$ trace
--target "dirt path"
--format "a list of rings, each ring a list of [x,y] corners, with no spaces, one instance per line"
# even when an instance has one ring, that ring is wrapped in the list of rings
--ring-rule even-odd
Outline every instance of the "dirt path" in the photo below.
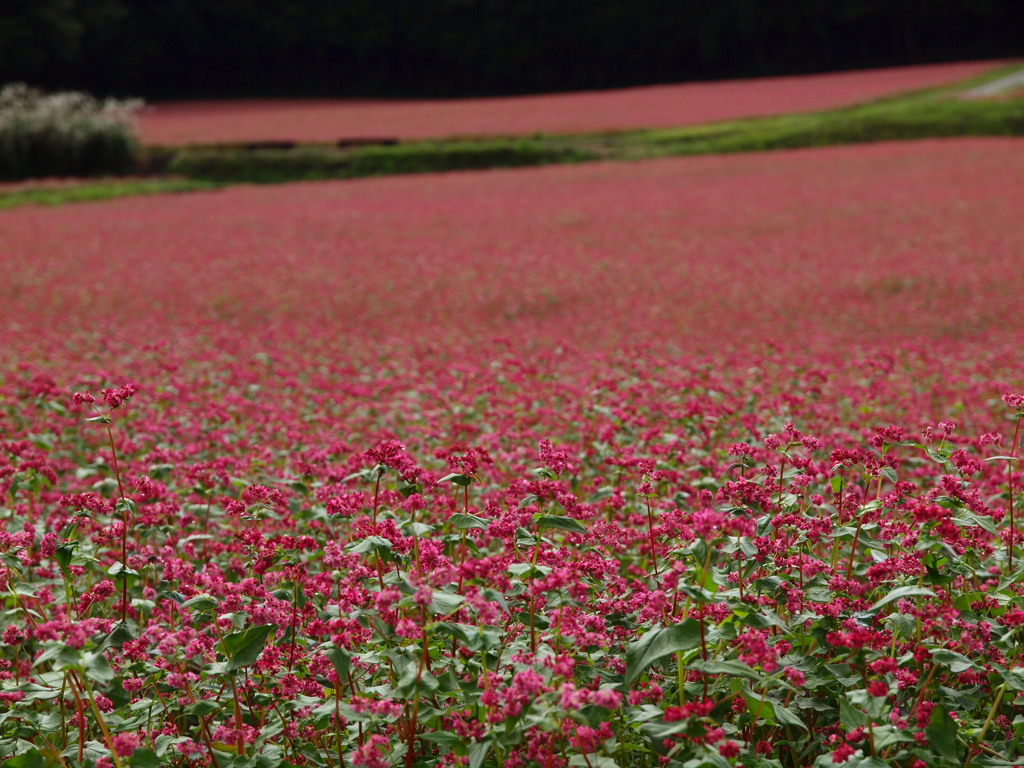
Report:
[[[976,99],[989,98],[1010,90],[1018,88],[1024,88],[1024,69],[1022,69],[998,79],[987,83],[964,92],[963,98],[970,99]]]

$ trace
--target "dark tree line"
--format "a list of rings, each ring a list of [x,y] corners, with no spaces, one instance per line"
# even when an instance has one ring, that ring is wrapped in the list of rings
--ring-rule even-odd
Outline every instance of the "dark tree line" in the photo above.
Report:
[[[599,88],[691,79],[794,73],[975,58],[1012,56],[1024,54],[1024,0],[576,0],[0,0],[0,82],[19,79],[48,88],[82,88],[103,94],[158,97],[216,95],[464,95]]]

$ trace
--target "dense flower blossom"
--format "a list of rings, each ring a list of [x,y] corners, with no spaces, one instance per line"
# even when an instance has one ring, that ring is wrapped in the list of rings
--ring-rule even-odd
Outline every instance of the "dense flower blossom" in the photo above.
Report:
[[[183,765],[324,760],[355,765],[528,766],[603,765],[623,748],[637,768],[692,761],[842,764],[872,752],[936,757],[938,731],[1020,763],[1012,672],[1021,667],[1021,481],[1014,391],[1019,391],[1021,295],[1010,282],[1024,245],[1017,205],[1024,157],[1013,140],[972,140],[723,157],[267,188],[1,212],[0,251],[9,290],[0,308],[6,343],[0,351],[0,586],[7,598],[0,624],[1,755],[17,752],[46,723],[68,762],[147,761],[149,749]]]

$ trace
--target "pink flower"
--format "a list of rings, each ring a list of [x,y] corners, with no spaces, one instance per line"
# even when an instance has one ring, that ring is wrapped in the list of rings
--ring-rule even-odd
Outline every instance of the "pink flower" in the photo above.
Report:
[[[728,758],[736,757],[741,752],[740,745],[732,741],[726,741],[718,746],[718,751],[721,756]]]
[[[119,388],[102,389],[102,394],[106,402],[110,408],[117,408],[126,400],[131,398],[138,392],[138,386],[132,383],[128,383]]]
[[[795,687],[800,687],[804,685],[806,681],[804,675],[801,671],[791,667],[785,667],[785,676],[790,684]]]
[[[401,618],[395,626],[395,633],[400,637],[413,639],[421,636],[420,627],[410,619],[406,618]]]
[[[372,734],[365,744],[355,750],[350,756],[351,763],[358,768],[389,768],[389,764],[385,756],[385,751],[388,747],[388,739],[380,734]]]
[[[845,762],[855,754],[856,750],[851,746],[849,744],[843,743],[832,752],[832,762],[835,764],[840,764]]]
[[[11,624],[4,628],[2,635],[2,642],[7,645],[19,645],[26,637],[23,631],[18,626]]]
[[[621,704],[621,694],[613,689],[604,688],[593,692],[591,700],[593,704],[609,710],[617,710]]]
[[[112,740],[114,750],[119,757],[130,757],[133,753],[140,743],[138,735],[134,733],[122,732],[113,735]]]
[[[1024,411],[1024,394],[1008,393],[1003,394],[1003,400],[1006,405],[1013,408],[1018,411]]]

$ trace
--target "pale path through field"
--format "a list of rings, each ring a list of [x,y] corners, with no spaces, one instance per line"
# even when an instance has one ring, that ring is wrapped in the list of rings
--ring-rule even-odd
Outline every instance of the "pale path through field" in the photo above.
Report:
[[[284,140],[300,142],[327,142],[355,138],[425,139],[458,136],[523,135],[669,127],[747,117],[802,112],[838,107],[914,90],[955,83],[999,66],[1004,62],[982,61],[786,77],[678,84],[616,90],[484,99],[417,101],[297,100],[185,102],[156,104],[140,116],[139,125],[144,143],[153,145]]]

